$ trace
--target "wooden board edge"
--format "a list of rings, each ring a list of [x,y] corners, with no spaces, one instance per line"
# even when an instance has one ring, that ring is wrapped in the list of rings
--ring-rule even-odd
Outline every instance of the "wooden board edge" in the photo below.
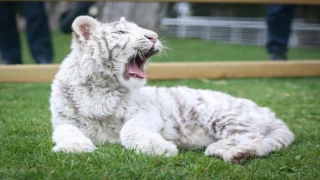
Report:
[[[302,61],[263,61],[253,62],[255,61],[245,62],[183,62],[161,63],[150,63],[146,70],[149,80],[192,79],[203,78],[251,78],[274,77],[313,77],[320,76],[320,60],[312,60],[308,61],[304,60]],[[17,83],[40,82],[51,82],[59,69],[60,65],[56,64],[50,65],[16,65],[0,66],[0,83]]]
[[[230,3],[257,4],[291,4],[310,5],[320,5],[320,0],[123,0],[120,2],[180,2],[199,3]],[[110,2],[116,2],[119,0],[107,0]],[[80,1],[84,1],[86,0],[82,0]]]

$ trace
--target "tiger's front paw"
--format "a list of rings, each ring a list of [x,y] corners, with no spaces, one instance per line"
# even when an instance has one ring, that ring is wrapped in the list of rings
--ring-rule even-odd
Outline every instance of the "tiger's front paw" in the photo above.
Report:
[[[54,148],[53,149],[54,152],[64,152],[71,153],[88,152],[93,152],[96,148],[94,144],[88,139],[77,139],[79,140],[66,141],[58,142]]]
[[[172,157],[177,155],[178,153],[178,151],[177,146],[172,143],[168,141],[164,141],[160,143],[155,143],[157,142],[152,143],[152,145],[150,149],[151,154],[160,155],[165,155],[167,157]]]
[[[132,142],[122,142],[123,145],[127,148],[131,149],[135,149],[135,150],[138,154],[139,152],[148,154],[153,155],[163,155],[166,157],[170,157],[175,156],[179,153],[178,152],[177,146],[170,142],[164,139],[159,135],[153,135],[155,136],[150,135],[148,138],[144,139],[140,139],[136,141]]]

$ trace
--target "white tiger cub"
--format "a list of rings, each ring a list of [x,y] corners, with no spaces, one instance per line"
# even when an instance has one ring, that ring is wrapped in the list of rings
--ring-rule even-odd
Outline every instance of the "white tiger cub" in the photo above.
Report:
[[[205,155],[221,157],[226,161],[238,162],[252,156],[264,156],[275,150],[288,146],[294,139],[294,135],[288,128],[284,122],[275,117],[274,113],[267,108],[261,108],[250,100],[232,97],[224,93],[206,90],[198,90],[182,87],[163,88],[159,87],[144,87],[147,75],[144,70],[148,58],[161,51],[163,47],[160,42],[156,33],[138,26],[121,18],[119,22],[103,24],[88,16],[80,16],[74,20],[72,26],[73,30],[72,51],[63,62],[52,84],[51,105],[54,147],[52,151],[75,152],[93,152],[98,144],[120,142],[125,148],[134,149],[138,152],[157,155],[174,156],[178,153],[177,147],[188,148],[192,149],[206,147]]]

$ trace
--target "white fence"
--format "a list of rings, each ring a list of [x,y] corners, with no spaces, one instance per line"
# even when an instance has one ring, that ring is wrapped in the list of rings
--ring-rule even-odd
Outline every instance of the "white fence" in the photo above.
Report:
[[[163,18],[161,28],[163,33],[167,36],[194,38],[199,38],[207,40],[211,40],[219,42],[237,44],[243,44],[258,45],[260,46],[265,45],[266,39],[266,31],[267,27],[263,18],[223,18],[201,17],[186,17],[182,18]],[[306,23],[298,19],[292,23],[292,33],[290,37],[289,46],[294,47],[313,47],[315,48],[320,47],[320,24],[314,24]]]

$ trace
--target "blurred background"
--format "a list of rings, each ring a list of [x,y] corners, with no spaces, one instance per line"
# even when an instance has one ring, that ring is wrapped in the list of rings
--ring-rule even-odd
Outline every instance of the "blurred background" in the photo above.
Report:
[[[36,52],[33,52],[31,39],[32,33],[28,31],[28,26],[33,27],[38,26],[33,24],[36,18],[28,16],[28,6],[23,2],[7,6],[2,1],[0,4],[3,8],[14,7],[15,16],[21,51],[20,59],[22,64],[37,63],[60,63],[70,51],[71,35],[71,22],[79,15],[90,15],[105,23],[119,20],[123,15],[129,21],[133,21],[142,27],[156,31],[165,45],[171,49],[166,51],[167,56],[153,58],[153,62],[192,61],[245,61],[280,60],[301,60],[320,59],[320,6],[301,5],[297,6],[293,5],[290,10],[284,8],[284,14],[279,15],[280,21],[276,19],[275,13],[278,13],[279,9],[271,8],[263,4],[232,4],[210,3],[161,3],[123,2],[66,2],[42,2],[47,19],[41,19],[42,23],[47,22],[50,33],[51,41],[47,43],[52,45],[52,55],[43,61],[36,58]],[[274,19],[279,24],[273,25],[277,27],[287,24],[289,30],[277,29],[287,36],[288,42],[284,42],[283,52],[271,52],[266,45],[270,42],[268,22]],[[7,28],[9,19],[2,13],[1,27],[11,32],[16,30]],[[7,33],[1,33],[1,40],[9,38]],[[4,57],[2,50],[2,62],[8,61]],[[40,18],[45,15],[33,15]],[[42,35],[37,33],[36,37]]]

